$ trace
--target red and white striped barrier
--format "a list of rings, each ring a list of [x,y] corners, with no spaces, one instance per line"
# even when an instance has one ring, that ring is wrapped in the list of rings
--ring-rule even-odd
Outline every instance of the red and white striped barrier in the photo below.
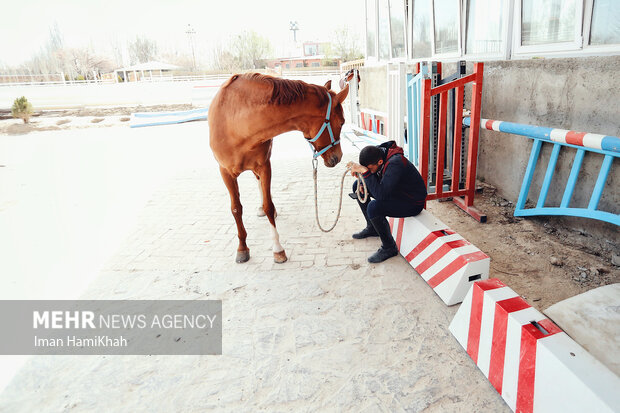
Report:
[[[488,278],[489,274],[490,258],[471,243],[455,232],[450,229],[442,222],[424,209],[420,214],[414,217],[400,218],[389,218],[391,230],[400,252],[418,273],[433,289],[446,304],[451,305],[461,302],[474,281]]]
[[[496,278],[474,283],[456,314],[449,329],[512,410],[518,412],[616,412],[620,410],[620,379],[591,355],[544,315],[532,307],[516,293]]]

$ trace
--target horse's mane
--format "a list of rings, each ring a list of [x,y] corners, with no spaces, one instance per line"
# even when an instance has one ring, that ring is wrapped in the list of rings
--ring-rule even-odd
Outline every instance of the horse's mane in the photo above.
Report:
[[[272,93],[268,103],[276,105],[289,105],[305,98],[310,90],[316,91],[321,105],[327,102],[327,95],[324,87],[307,83],[299,80],[295,80],[283,79],[257,73],[248,73],[237,76],[245,79],[268,84],[272,86]]]

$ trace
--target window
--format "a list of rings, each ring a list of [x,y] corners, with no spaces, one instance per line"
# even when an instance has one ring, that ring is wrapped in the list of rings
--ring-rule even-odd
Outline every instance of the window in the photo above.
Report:
[[[378,25],[379,53],[379,60],[386,60],[390,58],[390,37],[389,5],[388,0],[379,0],[378,20],[379,26]]]
[[[313,56],[318,54],[318,45],[314,44],[304,44],[304,55],[307,56]]]
[[[552,43],[573,42],[575,38],[575,26],[576,22],[575,15],[578,0],[522,0],[521,27],[521,44],[524,46]]]
[[[389,4],[390,8],[390,18],[391,40],[391,46],[392,58],[400,58],[405,57],[406,53],[405,46],[405,6],[403,0],[390,0]]]
[[[599,45],[620,43],[620,6],[617,0],[595,0],[593,6],[591,27],[590,34],[590,45]]]
[[[504,19],[506,0],[468,0],[467,7],[466,54],[498,54],[502,52],[503,21]]]
[[[412,58],[423,58],[432,56],[431,43],[431,0],[414,0],[412,10]]]
[[[434,0],[434,23],[435,45],[435,54],[454,53],[459,51],[459,0]]]
[[[517,59],[537,57],[570,57],[592,55],[620,55],[620,0],[366,0],[366,26],[367,56],[372,62],[407,58],[416,61],[423,59],[456,59],[464,57],[474,59]]]
[[[375,57],[377,56],[376,47],[376,0],[366,0],[366,38],[367,56]]]

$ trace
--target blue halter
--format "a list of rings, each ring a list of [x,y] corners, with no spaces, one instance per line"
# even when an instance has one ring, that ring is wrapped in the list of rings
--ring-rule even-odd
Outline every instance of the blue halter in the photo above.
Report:
[[[340,143],[340,139],[336,140],[334,139],[334,135],[331,127],[330,120],[330,116],[332,101],[331,94],[328,92],[329,103],[327,109],[326,118],[321,128],[313,139],[308,140],[310,146],[314,153],[313,156],[313,160],[317,159],[320,156],[332,147]],[[331,141],[329,145],[318,151],[313,147],[311,143],[317,141],[325,129],[326,128],[328,129]]]

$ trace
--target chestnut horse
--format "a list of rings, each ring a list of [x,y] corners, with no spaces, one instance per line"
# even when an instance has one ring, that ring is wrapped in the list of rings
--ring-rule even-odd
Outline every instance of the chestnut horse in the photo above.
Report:
[[[280,243],[275,221],[276,213],[271,194],[271,167],[270,160],[273,138],[277,135],[293,130],[301,131],[313,147],[315,160],[320,155],[327,167],[333,167],[340,162],[342,155],[339,138],[344,119],[342,104],[348,93],[348,84],[338,93],[330,90],[331,80],[323,86],[313,85],[297,80],[289,80],[253,73],[233,76],[223,84],[209,107],[208,120],[210,135],[210,146],[220,167],[220,173],[231,197],[231,210],[237,226],[239,242],[236,259],[237,263],[247,262],[251,256],[246,241],[247,234],[242,219],[242,206],[240,202],[237,178],[244,171],[251,170],[258,180],[262,195],[262,210],[271,224],[274,259],[275,263],[284,263],[288,258]]]

